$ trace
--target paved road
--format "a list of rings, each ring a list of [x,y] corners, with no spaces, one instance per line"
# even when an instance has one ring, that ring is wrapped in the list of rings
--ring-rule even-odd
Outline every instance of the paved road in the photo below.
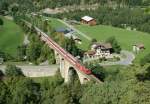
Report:
[[[25,76],[30,77],[43,77],[50,76],[54,76],[59,66],[57,65],[53,65],[41,66],[43,65],[39,66],[27,65],[26,66],[24,65],[22,66],[16,66],[21,68],[23,73],[24,73]],[[6,67],[7,66],[1,65],[0,66],[0,70],[4,71],[4,70]]]
[[[104,66],[115,65],[123,65],[127,66],[132,64],[133,60],[135,59],[135,55],[131,52],[127,51],[122,51],[121,54],[123,54],[127,57],[126,58],[122,58],[120,61],[116,62],[100,63],[100,65]]]
[[[131,65],[133,60],[135,59],[135,55],[131,52],[123,50],[121,53],[121,54],[125,56],[125,58],[121,58],[121,60],[116,62],[106,62],[108,61],[101,63],[99,63],[100,65],[105,66],[118,65],[123,65],[128,66],[126,65]],[[90,60],[84,62],[93,61],[93,59],[91,60]]]
[[[57,20],[64,24],[68,27],[76,32],[80,35],[84,37],[84,38],[88,40],[92,40],[92,38],[88,36],[74,27],[71,25],[62,20],[59,19]]]

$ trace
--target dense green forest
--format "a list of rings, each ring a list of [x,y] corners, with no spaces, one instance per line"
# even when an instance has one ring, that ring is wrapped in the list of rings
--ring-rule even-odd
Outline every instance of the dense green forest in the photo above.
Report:
[[[104,5],[113,7],[115,5],[119,6],[117,7],[132,6],[146,6],[150,5],[150,1],[148,0],[1,0],[0,3],[0,10],[8,10],[8,7],[12,7],[11,8],[15,6],[19,6],[20,9],[24,10],[28,9],[28,11],[31,10],[33,11],[43,9],[48,7],[53,8],[65,6],[72,5],[78,5],[82,4],[83,5],[87,4],[89,5],[94,4],[98,4],[102,6],[103,5],[104,7]]]
[[[104,83],[96,84],[92,82],[90,82],[85,85],[80,85],[77,75],[70,83],[67,84],[63,83],[63,80],[58,71],[57,73],[54,77],[42,78],[32,78],[34,79],[23,77],[25,76],[21,73],[20,69],[13,65],[8,65],[5,73],[0,72],[0,104],[34,104],[117,104],[149,104],[150,100],[149,91],[150,87],[150,68],[147,64],[145,67],[137,66],[132,66],[127,68],[115,67],[111,68],[111,72],[109,67],[105,68],[105,71],[103,71],[104,77],[103,75]]]

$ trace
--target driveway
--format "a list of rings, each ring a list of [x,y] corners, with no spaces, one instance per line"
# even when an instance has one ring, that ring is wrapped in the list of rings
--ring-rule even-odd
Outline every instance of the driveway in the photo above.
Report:
[[[131,52],[123,50],[122,52],[121,50],[121,54],[125,56],[125,58],[122,57],[120,60],[121,61],[114,62],[110,62],[106,61],[102,63],[98,63],[102,66],[106,66],[119,65],[123,65],[127,66],[132,64],[133,60],[135,59],[135,55]],[[91,60],[87,60],[84,62],[88,62],[93,61],[93,59]]]
[[[54,76],[56,72],[59,67],[58,65],[48,65],[44,66],[40,65],[40,66],[27,65],[23,65],[21,66],[16,66],[20,68],[21,68],[22,71],[26,77],[43,77],[50,76]],[[0,65],[0,70],[5,71],[4,69],[7,67],[3,65]]]

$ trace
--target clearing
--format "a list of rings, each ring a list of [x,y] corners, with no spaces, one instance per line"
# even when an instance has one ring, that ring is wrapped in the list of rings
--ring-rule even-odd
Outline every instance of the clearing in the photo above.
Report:
[[[2,18],[4,22],[4,24],[1,28],[0,26],[0,50],[4,51],[4,52],[8,53],[13,56],[16,56],[17,51],[17,47],[22,44],[24,38],[24,34],[21,28],[12,21],[7,19],[4,19],[6,18],[0,16],[0,18]]]

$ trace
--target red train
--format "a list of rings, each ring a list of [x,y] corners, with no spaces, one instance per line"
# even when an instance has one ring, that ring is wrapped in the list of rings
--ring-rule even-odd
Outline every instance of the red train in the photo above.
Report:
[[[61,54],[69,61],[81,71],[86,74],[88,75],[92,74],[91,70],[88,69],[84,66],[79,63],[77,59],[74,58],[71,54],[67,52],[62,48],[54,41],[44,33],[42,32],[38,29],[37,29],[41,34],[42,35],[47,39],[44,40],[47,40],[52,46],[58,50],[60,54]]]
[[[88,75],[92,74],[91,70],[87,69],[86,67],[81,65],[82,64],[76,63],[76,65],[80,70],[81,71]]]

